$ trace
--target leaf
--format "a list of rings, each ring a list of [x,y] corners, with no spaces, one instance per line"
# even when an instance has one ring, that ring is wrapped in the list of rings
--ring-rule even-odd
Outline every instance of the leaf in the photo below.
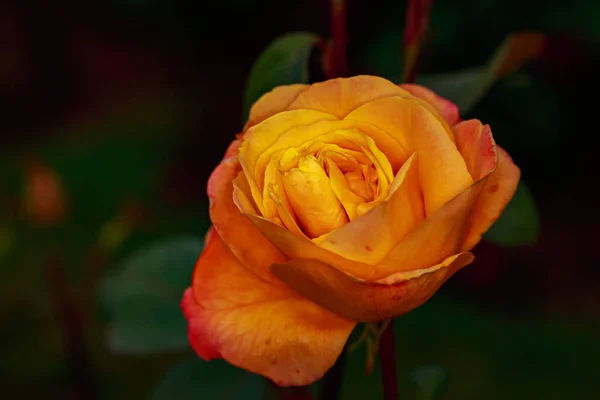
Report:
[[[476,84],[477,80],[484,72],[484,67],[476,67],[458,71],[429,75],[422,75],[417,78],[417,83],[424,86],[428,87],[439,95],[459,105],[461,101],[461,96],[464,96],[467,91]],[[463,112],[463,107],[459,109]]]
[[[428,400],[441,400],[447,389],[449,381],[448,373],[445,369],[438,365],[429,365],[414,369],[408,376],[406,384],[402,386],[407,393],[402,396],[403,399]]]
[[[251,107],[256,100],[265,93],[278,86],[283,85],[309,82],[309,62],[311,51],[320,38],[314,34],[306,32],[298,32],[284,35],[271,42],[263,51],[255,62],[247,79],[244,96],[243,121],[247,119]]]
[[[487,240],[502,246],[512,246],[532,244],[536,242],[539,234],[540,225],[539,216],[535,202],[529,190],[524,183],[520,182],[513,197],[499,218],[483,237]]]
[[[484,67],[453,72],[419,77],[416,82],[429,88],[457,104],[462,113],[468,113],[482,99],[497,80],[514,72],[524,64],[540,56],[546,43],[546,36],[533,32],[522,32],[509,36],[502,44]]]
[[[153,392],[151,400],[169,400],[173,399],[182,400],[210,399],[241,400],[264,399],[266,390],[265,380],[260,377],[233,366],[222,360],[215,360],[208,362],[196,358],[183,361],[172,368]]]
[[[190,284],[195,263],[202,250],[203,246],[201,239],[187,237],[178,237],[143,247],[126,259],[104,282],[100,290],[100,301],[110,314],[110,330],[108,336],[108,346],[114,352],[129,354],[146,354],[183,349],[188,348],[187,325],[180,308],[180,301],[184,291]]]

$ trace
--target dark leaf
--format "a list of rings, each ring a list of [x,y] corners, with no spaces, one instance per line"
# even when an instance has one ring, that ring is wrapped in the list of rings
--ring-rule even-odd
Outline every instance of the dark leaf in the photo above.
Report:
[[[160,242],[140,249],[124,261],[104,282],[100,291],[100,301],[110,314],[110,331],[108,337],[108,345],[114,352],[132,354],[142,354],[185,349],[188,345],[186,322],[180,308],[180,301],[185,289],[190,286],[194,265],[203,248],[202,241],[196,238],[180,237]]]
[[[243,121],[247,119],[250,108],[255,101],[265,93],[278,86],[283,85],[309,82],[309,62],[311,51],[315,45],[320,40],[317,35],[306,32],[288,33],[276,39],[268,45],[266,49],[262,52],[254,64],[247,80],[244,94]]]
[[[529,190],[524,183],[520,182],[513,197],[498,220],[492,226],[484,236],[485,239],[502,246],[512,246],[532,244],[536,242],[539,234],[540,225],[539,216],[535,202]]]

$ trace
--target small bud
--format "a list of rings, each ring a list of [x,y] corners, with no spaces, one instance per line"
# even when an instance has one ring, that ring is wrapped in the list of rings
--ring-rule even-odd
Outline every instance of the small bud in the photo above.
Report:
[[[31,160],[26,163],[25,168],[25,186],[23,200],[23,204],[25,216],[33,224],[43,226],[52,226],[61,222],[65,219],[67,211],[67,197],[62,183],[56,171],[50,166],[39,160]]]

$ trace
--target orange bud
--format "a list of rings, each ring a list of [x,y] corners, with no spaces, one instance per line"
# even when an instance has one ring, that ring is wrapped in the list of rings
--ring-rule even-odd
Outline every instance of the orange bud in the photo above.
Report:
[[[47,226],[55,225],[61,222],[65,219],[67,210],[67,197],[62,183],[59,176],[52,167],[40,160],[31,160],[26,163],[25,168],[25,186],[23,200],[24,213],[31,223],[36,225]]]

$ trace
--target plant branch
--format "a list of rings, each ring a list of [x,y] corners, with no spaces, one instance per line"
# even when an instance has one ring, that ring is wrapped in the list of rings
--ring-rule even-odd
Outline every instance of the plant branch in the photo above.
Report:
[[[396,357],[393,327],[393,320],[390,320],[387,327],[383,332],[380,339],[379,351],[384,392],[384,400],[398,400],[397,368],[396,365]]]
[[[347,348],[344,348],[334,365],[326,374],[322,382],[322,386],[319,398],[322,400],[335,400],[339,399],[343,377],[344,368],[346,359]]]
[[[346,47],[347,41],[346,0],[330,0],[330,16],[331,38],[331,45],[328,62],[329,78],[343,77],[347,75],[347,66]]]

